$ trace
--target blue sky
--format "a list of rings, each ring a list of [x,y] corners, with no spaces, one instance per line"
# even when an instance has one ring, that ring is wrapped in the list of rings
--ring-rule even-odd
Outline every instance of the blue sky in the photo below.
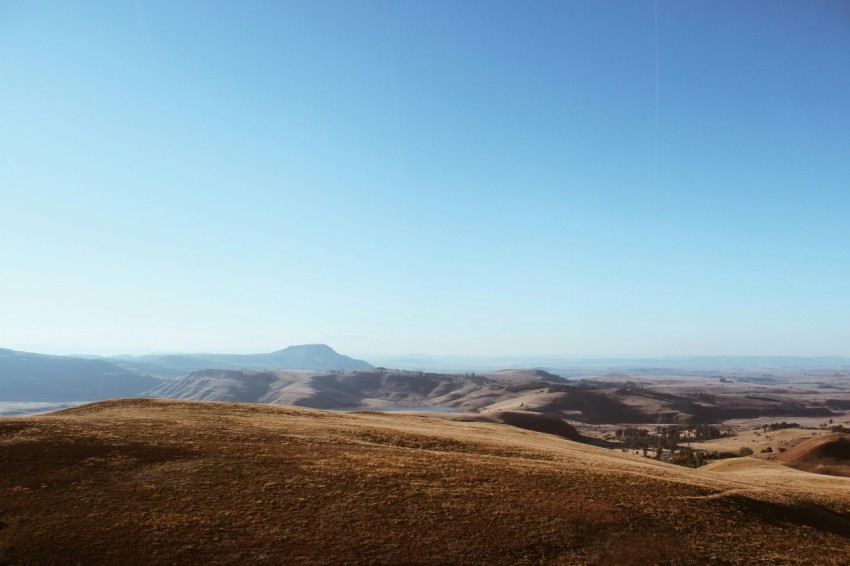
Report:
[[[90,1],[78,3],[7,0],[0,5],[0,266],[0,346],[58,352],[267,351],[298,343],[327,342],[342,352],[364,356],[414,353],[531,356],[850,355],[850,9],[844,1],[610,2],[387,1],[255,2]]]

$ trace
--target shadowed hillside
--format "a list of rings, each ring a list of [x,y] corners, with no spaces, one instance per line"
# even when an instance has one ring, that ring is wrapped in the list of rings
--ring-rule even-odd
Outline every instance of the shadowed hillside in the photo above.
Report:
[[[563,420],[552,416],[538,413],[514,411],[490,411],[481,414],[441,415],[441,418],[462,422],[487,422],[504,424],[531,431],[554,435],[578,442],[589,442],[589,439],[582,438],[575,428]]]
[[[764,470],[758,478],[687,469],[574,443],[558,437],[491,423],[452,422],[423,416],[379,413],[338,413],[291,407],[150,400],[109,401],[38,417],[0,419],[0,491],[0,563],[166,564],[175,563],[243,564],[436,563],[497,564],[700,564],[805,563],[843,564],[850,553],[850,480],[804,473],[758,460]]]
[[[843,432],[804,440],[784,453],[777,455],[776,459],[794,468],[805,471],[822,474],[850,477],[850,435]]]

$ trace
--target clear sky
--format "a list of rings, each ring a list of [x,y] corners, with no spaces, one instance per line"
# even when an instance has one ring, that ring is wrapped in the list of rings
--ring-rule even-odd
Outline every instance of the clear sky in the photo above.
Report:
[[[633,356],[721,354],[850,356],[850,5],[845,1],[568,2],[472,1],[61,1],[3,0],[0,14],[0,347],[59,352],[268,351],[299,343],[325,342],[350,355],[425,353],[482,355]]]

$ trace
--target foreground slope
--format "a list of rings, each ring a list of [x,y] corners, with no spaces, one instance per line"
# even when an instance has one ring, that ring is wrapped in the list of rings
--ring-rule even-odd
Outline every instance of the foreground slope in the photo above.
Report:
[[[0,419],[0,562],[5,563],[341,563],[479,563],[483,564],[670,563],[807,563],[844,564],[850,552],[850,479],[808,474],[778,464],[748,459],[760,467],[756,477],[728,470],[696,471],[629,456],[499,424],[455,422],[423,416],[369,413],[338,413],[292,407],[151,400],[121,400],[89,405],[45,416]]]

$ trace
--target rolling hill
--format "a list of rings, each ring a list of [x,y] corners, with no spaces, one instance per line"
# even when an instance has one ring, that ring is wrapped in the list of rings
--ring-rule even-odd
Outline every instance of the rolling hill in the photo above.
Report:
[[[804,440],[785,452],[774,456],[776,460],[794,468],[808,472],[839,476],[850,477],[850,434],[844,433],[836,433],[826,436],[820,436]]]
[[[804,473],[778,464],[746,457],[696,470],[572,442],[558,437],[494,423],[457,422],[418,415],[379,413],[345,413],[264,405],[148,400],[122,400],[97,403],[44,416],[0,419],[0,491],[0,563],[170,564],[175,563],[243,564],[438,563],[491,564],[845,564],[850,551],[850,479]]]
[[[299,406],[323,409],[398,408],[442,409],[461,412],[514,411],[532,412],[590,424],[621,423],[649,424],[672,423],[715,423],[726,419],[768,416],[828,416],[834,414],[823,405],[804,401],[740,395],[708,395],[697,393],[672,394],[641,388],[628,388],[616,383],[567,381],[555,375],[537,370],[513,370],[481,376],[466,374],[447,374],[377,368],[373,369],[325,372],[313,371],[283,371],[205,370],[167,381],[143,394],[147,397],[195,400],[252,402]]]
[[[256,372],[233,370],[204,370],[165,382],[143,394],[148,397],[195,400],[252,402],[329,409],[351,409],[394,405],[416,406],[424,404],[435,404],[432,399],[441,400],[444,396],[465,386],[465,380],[457,376],[381,370],[363,370],[328,373],[304,370],[298,371]]]
[[[547,388],[551,383],[542,381],[530,381],[524,374],[517,383],[506,381],[506,377],[491,378],[469,375],[431,373],[378,368],[374,369],[325,372],[309,371],[291,371],[262,372],[238,370],[206,370],[195,372],[181,378],[167,381],[144,393],[145,397],[197,400],[252,402],[300,406],[325,409],[347,409],[392,407],[421,408],[441,407],[450,410],[477,411],[495,403],[513,399],[532,388]],[[550,376],[560,383],[562,379],[556,376]]]

